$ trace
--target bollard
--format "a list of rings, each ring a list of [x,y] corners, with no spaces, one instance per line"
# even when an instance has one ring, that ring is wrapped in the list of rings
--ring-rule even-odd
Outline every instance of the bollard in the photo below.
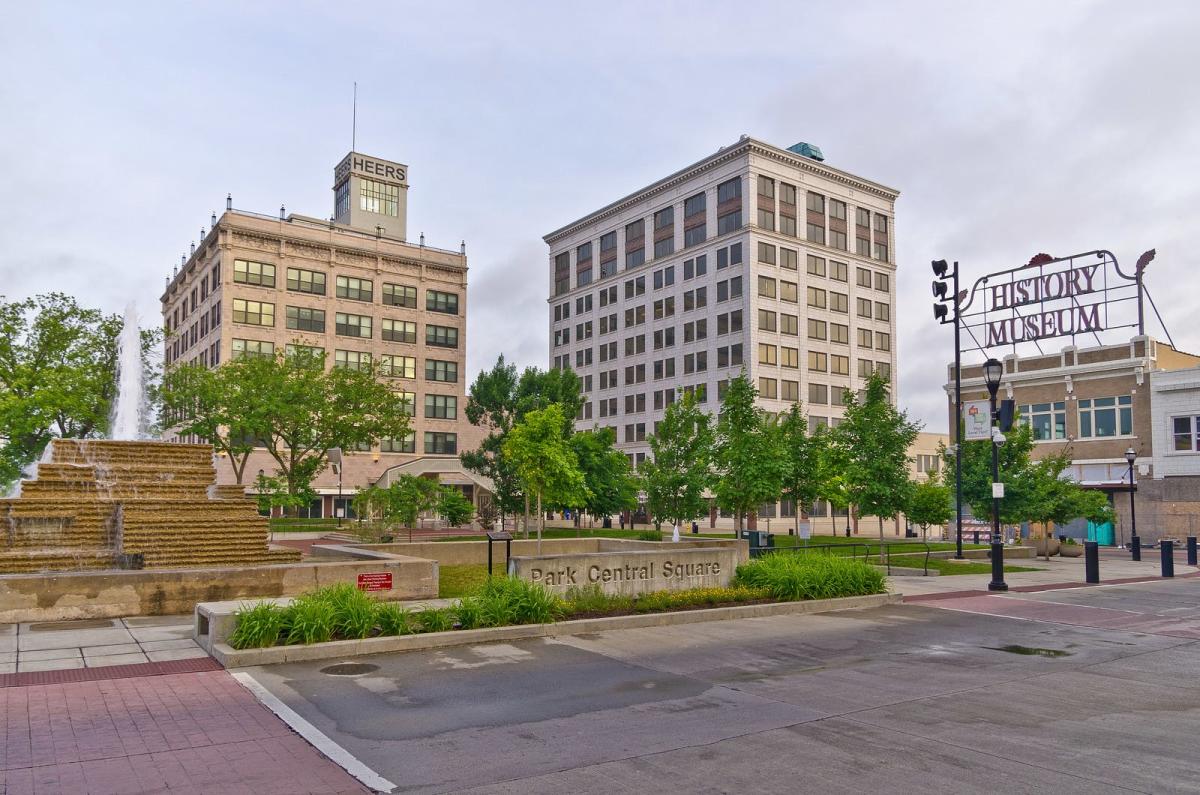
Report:
[[[1190,566],[1197,566],[1197,536],[1189,536],[1187,539],[1187,564]]]
[[[1168,540],[1160,540],[1161,563],[1162,577],[1174,577],[1173,549],[1173,542]]]
[[[974,544],[977,545],[980,543],[979,536],[979,531],[975,529],[974,534]]]
[[[1091,584],[1100,583],[1099,568],[1099,558],[1098,554],[1099,546],[1098,542],[1090,541],[1086,541],[1084,545],[1085,551],[1085,582]]]
[[[1141,562],[1141,553],[1140,536],[1134,535],[1131,539],[1130,547],[1131,551],[1131,560],[1135,562]]]

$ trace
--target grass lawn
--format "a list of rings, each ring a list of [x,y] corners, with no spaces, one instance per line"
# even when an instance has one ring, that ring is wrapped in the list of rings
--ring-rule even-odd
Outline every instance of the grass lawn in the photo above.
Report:
[[[443,598],[459,598],[481,585],[488,579],[487,566],[480,564],[465,564],[463,565],[444,565],[439,567],[439,590],[438,597]],[[503,564],[501,560],[499,573],[503,573]]]
[[[547,527],[542,535],[543,539],[553,539],[587,537],[599,537],[629,539],[637,539],[648,529],[630,530],[595,528],[553,528]],[[431,539],[438,542],[451,541],[478,541],[484,539],[483,534],[478,535],[443,537]],[[529,539],[536,539],[536,529],[530,528]],[[524,538],[519,531],[514,533],[514,539]]]
[[[945,559],[929,559],[929,569],[938,571],[940,575],[991,574],[991,562],[962,562]],[[1019,572],[1038,571],[1043,569],[1036,567],[1005,565],[1004,572]],[[893,565],[905,565],[899,563],[893,558]],[[920,568],[920,564],[913,564],[915,568]]]

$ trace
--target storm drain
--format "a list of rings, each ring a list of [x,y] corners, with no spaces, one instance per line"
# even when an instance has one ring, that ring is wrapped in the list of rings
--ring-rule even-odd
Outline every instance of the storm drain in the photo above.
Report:
[[[76,620],[56,622],[42,622],[29,624],[28,631],[53,631],[113,628],[115,624],[112,619],[86,619],[84,620]]]
[[[378,665],[362,663],[340,663],[320,669],[320,672],[332,676],[355,676],[362,675],[374,672],[380,669]]]
[[[1029,647],[1015,644],[998,647],[984,647],[991,649],[1016,654],[1032,656],[1040,656],[1050,658],[1056,658],[1070,655],[1071,653],[1063,650],[1035,647]]]

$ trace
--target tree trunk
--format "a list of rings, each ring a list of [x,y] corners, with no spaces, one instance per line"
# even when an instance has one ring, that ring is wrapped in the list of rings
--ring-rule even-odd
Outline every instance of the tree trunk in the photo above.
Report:
[[[525,507],[523,519],[523,538],[527,540],[528,539],[529,523],[529,506],[530,502],[529,497],[526,493],[524,496],[524,501]]]
[[[539,490],[537,498],[537,504],[539,519],[537,534],[537,553],[540,557],[542,553],[542,539],[545,521],[545,516],[542,505],[542,492]]]
[[[882,515],[878,517],[879,527],[879,531],[881,546],[884,542],[884,533],[882,519]]]

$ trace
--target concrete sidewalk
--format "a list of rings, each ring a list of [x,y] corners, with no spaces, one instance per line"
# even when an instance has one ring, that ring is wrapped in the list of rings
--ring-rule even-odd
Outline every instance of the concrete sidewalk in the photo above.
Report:
[[[1024,567],[1037,567],[1037,571],[1005,573],[1005,580],[1010,588],[1085,586],[1084,557],[1070,558],[1052,556],[1048,562],[1042,558],[1014,560],[1012,564]],[[968,575],[947,575],[935,577],[889,577],[889,588],[908,597],[970,591],[986,591],[991,578],[990,574],[972,574]],[[1102,556],[1100,562],[1100,583],[1138,579],[1153,580],[1162,578],[1158,554],[1143,554],[1143,560],[1135,563],[1126,557]],[[1197,574],[1200,570],[1175,559],[1175,574],[1177,578]]]
[[[192,616],[164,616],[29,623],[0,625],[0,674],[7,674],[139,664],[206,657],[206,653],[192,640]]]

